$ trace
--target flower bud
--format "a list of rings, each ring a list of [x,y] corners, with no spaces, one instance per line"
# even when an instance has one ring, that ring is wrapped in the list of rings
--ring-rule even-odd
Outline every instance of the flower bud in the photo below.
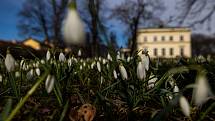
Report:
[[[15,69],[15,62],[16,64],[15,60],[11,54],[10,53],[8,49],[7,54],[5,60],[5,65],[8,72],[14,71]]]
[[[59,61],[61,62],[65,62],[66,59],[64,54],[61,52],[59,55]]]
[[[47,93],[49,93],[53,90],[54,86],[55,78],[53,75],[48,75],[46,79],[45,86]]]
[[[49,50],[48,50],[46,54],[46,60],[49,61],[51,56],[51,54]]]
[[[125,68],[121,63],[119,66],[119,70],[121,74],[123,80],[127,80],[128,76],[127,77],[127,72]]]
[[[143,63],[141,62],[139,62],[137,68],[137,78],[141,80],[144,79],[145,79],[146,75],[146,74]]]

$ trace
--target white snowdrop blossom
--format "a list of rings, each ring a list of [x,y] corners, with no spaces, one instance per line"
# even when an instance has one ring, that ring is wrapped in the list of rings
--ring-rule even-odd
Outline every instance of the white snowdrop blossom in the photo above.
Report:
[[[188,117],[190,116],[190,108],[189,104],[187,100],[184,96],[181,96],[179,99],[179,104],[184,115]]]
[[[157,77],[154,77],[153,73],[151,76],[150,74],[150,80],[148,82],[148,88],[150,89],[154,87],[155,85],[156,80],[157,82]]]
[[[93,69],[95,65],[95,62],[92,62],[91,67],[91,69]]]
[[[47,92],[48,93],[49,93],[53,90],[54,86],[55,78],[53,75],[48,75],[45,82],[45,88]]]
[[[40,76],[40,72],[41,73],[39,68],[37,68],[35,69],[37,76]]]
[[[12,55],[9,53],[9,52],[8,50],[6,56],[5,61],[5,65],[8,72],[14,71],[15,69],[15,64],[16,62]]]
[[[119,70],[123,80],[127,80],[128,76],[127,77],[127,72],[125,68],[121,63],[119,66]]]
[[[51,57],[51,54],[49,50],[48,50],[46,54],[46,60],[49,61]]]
[[[101,66],[99,61],[97,61],[97,65],[96,63],[98,71],[101,72]]]
[[[175,85],[173,91],[174,93],[178,93],[179,91],[179,89],[177,85]]]
[[[18,78],[16,77],[20,77],[20,72],[18,71],[15,72],[15,77]]]
[[[144,54],[142,54],[141,57],[141,59],[144,65],[144,67],[148,72],[149,68],[149,64],[151,62],[149,61],[149,57]]]
[[[131,58],[130,55],[127,59],[127,62],[130,62]]]
[[[84,69],[83,68],[82,64],[81,66],[80,64],[80,70]]]
[[[61,52],[59,55],[59,61],[61,62],[65,62],[66,59],[64,54]]]
[[[68,66],[71,67],[72,63],[72,59],[70,58],[69,57],[67,64],[68,62]]]
[[[0,73],[0,82],[4,81],[3,80],[3,77]]]
[[[198,76],[195,84],[196,85],[195,89],[194,87],[193,98],[195,102],[195,104],[199,106],[203,104],[206,100],[209,94],[210,90],[210,88],[207,80],[205,76],[201,75],[202,76]]]
[[[76,3],[70,3],[68,12],[67,13],[63,23],[63,33],[64,39],[67,44],[81,45],[85,44],[84,43],[85,38],[84,25],[76,9],[75,4]]]
[[[45,64],[45,61],[43,59],[39,62],[41,62],[41,64]]]
[[[31,80],[33,78],[34,74],[34,70],[32,69],[26,74],[26,78],[29,80]]]
[[[110,61],[112,61],[112,58],[110,54],[108,52],[107,59]]]
[[[78,56],[80,57],[82,54],[81,50],[78,51]]]
[[[116,58],[117,60],[121,59],[119,50],[117,53],[117,57]]]
[[[114,79],[117,79],[117,75],[116,70],[113,71]]]
[[[143,63],[140,61],[139,63],[138,61],[137,70],[137,78],[141,80],[145,79],[146,75],[146,74]]]

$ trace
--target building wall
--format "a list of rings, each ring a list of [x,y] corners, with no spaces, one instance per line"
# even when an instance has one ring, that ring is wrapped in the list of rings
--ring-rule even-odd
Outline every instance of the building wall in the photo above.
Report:
[[[26,40],[23,44],[37,50],[41,49],[40,43],[32,39],[28,39],[30,40]]]
[[[182,55],[186,57],[191,57],[191,33],[189,29],[185,28],[181,28],[167,29],[162,28],[160,29],[142,29],[138,31],[137,44],[137,49],[139,50],[144,49],[148,50],[150,57],[154,58],[155,57],[174,58],[172,57],[180,56]],[[155,49],[157,49],[157,53],[156,55]],[[172,55],[170,52],[171,50],[169,49],[172,49]],[[161,51],[165,50],[165,54]],[[181,52],[183,49],[183,54]],[[182,41],[181,39],[182,36]]]

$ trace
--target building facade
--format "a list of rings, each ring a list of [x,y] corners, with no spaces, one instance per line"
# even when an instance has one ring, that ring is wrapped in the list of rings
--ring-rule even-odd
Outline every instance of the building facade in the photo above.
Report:
[[[161,57],[164,58],[173,58],[178,56],[191,57],[191,33],[190,29],[186,28],[148,28],[146,29],[140,29],[138,30],[137,45],[137,50],[147,50],[151,58]]]
[[[41,49],[41,45],[39,41],[37,40],[35,40],[31,38],[24,40],[23,43],[25,46],[28,46],[36,50],[40,50]]]

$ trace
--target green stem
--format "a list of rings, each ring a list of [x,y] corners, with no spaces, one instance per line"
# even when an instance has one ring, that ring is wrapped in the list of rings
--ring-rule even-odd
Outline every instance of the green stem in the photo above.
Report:
[[[15,108],[11,113],[6,120],[7,121],[11,121],[16,114],[24,104],[27,100],[35,91],[43,80],[44,80],[48,73],[47,71],[36,83],[35,85],[34,83],[34,85],[27,93],[24,98],[20,100],[20,101]]]

